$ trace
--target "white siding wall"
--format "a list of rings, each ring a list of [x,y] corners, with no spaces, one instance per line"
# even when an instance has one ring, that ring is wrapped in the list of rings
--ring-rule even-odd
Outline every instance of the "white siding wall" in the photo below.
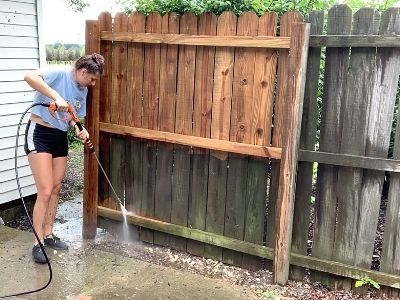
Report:
[[[39,39],[41,26],[41,0],[0,0],[0,204],[19,198],[15,176],[14,166],[15,144],[17,125],[21,117],[21,113],[25,111],[32,102],[33,90],[27,85],[23,79],[24,74],[29,70],[36,69],[44,62],[44,46]],[[20,181],[23,197],[36,193],[35,187],[26,156],[23,150],[24,131],[29,114],[27,115],[20,130],[19,147],[17,151]]]

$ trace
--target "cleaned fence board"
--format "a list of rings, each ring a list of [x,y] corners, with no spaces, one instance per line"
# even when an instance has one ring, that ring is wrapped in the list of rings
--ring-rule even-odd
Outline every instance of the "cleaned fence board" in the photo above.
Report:
[[[175,96],[177,87],[176,76],[177,72],[176,63],[178,56],[178,46],[174,45],[161,45],[160,72],[159,116],[159,125],[158,129],[167,132],[174,132],[175,118]],[[158,144],[156,180],[155,203],[155,219],[170,222],[171,218],[172,184],[173,152],[172,145],[160,142]],[[162,33],[179,33],[179,16],[173,13],[168,13],[162,17]],[[169,236],[164,233],[158,232],[154,232],[154,243],[165,246],[169,246]]]
[[[142,126],[142,95],[143,77],[144,55],[144,45],[139,43],[128,44],[127,75],[127,94],[125,118],[127,126]],[[141,148],[142,142],[138,139],[126,138],[126,157],[125,180],[125,205],[127,210],[134,213],[140,213],[142,194],[142,169]],[[132,32],[145,32],[145,15],[135,12],[128,17],[127,31]]]
[[[284,127],[282,131],[282,136],[284,143],[280,168],[278,193],[276,204],[276,225],[274,257],[274,282],[280,284],[286,284],[289,276],[290,254],[292,240],[293,214],[295,197],[296,175],[298,160],[298,154],[303,106],[303,102],[307,62],[310,25],[306,23],[296,23],[292,25],[291,46],[288,64],[288,83],[286,95],[286,105],[284,109]]]
[[[278,148],[254,145],[249,144],[232,142],[213,138],[213,139],[173,133],[159,131],[155,130],[139,128],[100,122],[100,130],[111,133],[124,135],[128,135],[134,137],[166,142],[189,146],[215,150],[219,151],[223,151],[269,158],[281,159],[282,148]]]
[[[324,80],[323,97],[320,128],[320,139],[319,150],[332,153],[340,153],[339,142],[340,141],[342,122],[341,109],[342,111],[341,99],[346,97],[347,85],[347,73],[349,61],[349,48],[326,48],[326,54]],[[332,259],[333,253],[334,231],[336,220],[337,193],[336,189],[337,183],[337,167],[319,163],[317,177],[316,198],[314,210],[314,228],[312,256],[323,259]],[[329,10],[328,15],[327,34],[347,35],[351,33],[352,15],[351,9],[346,5],[336,5]],[[319,281],[330,286],[329,279],[324,275],[313,271],[311,275],[314,280]]]
[[[176,103],[175,132],[179,134],[183,134],[192,135],[193,130],[192,123],[194,88],[196,46],[190,46],[180,45],[179,50],[178,75]],[[187,226],[188,222],[188,212],[190,188],[191,149],[177,145],[174,148],[174,170],[172,200],[171,222],[180,225]],[[180,26],[180,33],[189,34],[197,34],[197,16],[192,13],[186,13],[181,17]],[[171,237],[171,246],[176,249],[186,251],[186,240],[179,237]]]
[[[231,117],[230,141],[245,143],[250,143],[251,123],[251,110],[253,102],[254,69],[255,57],[255,49],[251,49],[238,48],[235,52],[234,72],[233,83]],[[242,240],[244,239],[244,230],[246,198],[246,187],[248,171],[248,157],[235,154],[229,154],[228,159],[229,164],[227,182],[227,195],[225,207],[225,216],[224,235],[230,237]],[[258,19],[257,15],[251,12],[247,12],[239,16],[237,24],[237,36],[253,36],[257,35],[258,25]],[[223,254],[223,261],[230,264],[242,266],[242,254],[224,249]]]
[[[230,117],[231,109],[232,92],[234,49],[221,47],[216,49],[215,58],[214,79],[212,113],[211,138],[225,140],[229,140]],[[206,231],[222,235],[224,230],[225,205],[226,199],[227,159],[228,154],[224,152],[210,151],[209,178],[206,223]],[[224,12],[218,17],[217,24],[217,36],[231,36],[236,34],[236,29],[237,17],[231,12]],[[222,249],[211,245],[205,245],[205,256],[216,259],[222,260]]]
[[[105,60],[104,73],[99,82],[100,87],[99,112],[99,121],[104,122],[110,122],[110,102],[111,96],[112,64],[112,53],[111,42],[107,41],[101,41],[100,46],[100,52],[103,56]],[[99,142],[99,159],[106,173],[110,175],[110,135],[100,133]],[[99,205],[103,205],[108,207],[111,200],[110,197],[110,188],[103,174],[99,172],[98,182],[99,180],[99,200],[98,198]],[[112,30],[112,19],[111,14],[107,12],[103,12],[98,16],[99,27],[100,31],[105,30]]]
[[[83,223],[82,234],[84,238],[94,238],[96,234],[97,226],[98,185],[98,167],[97,162],[89,150],[85,148],[84,155],[84,192],[83,196],[84,200],[83,215]],[[99,89],[98,85],[91,88],[87,101],[87,119],[91,126],[88,127],[88,131],[92,142],[96,150],[98,149],[99,139]],[[86,53],[99,52],[100,48],[99,29],[99,25],[97,21],[86,21],[86,40],[91,42],[86,43]]]
[[[144,76],[143,81],[143,122],[142,127],[150,129],[157,129],[158,125],[159,109],[158,105],[159,93],[160,59],[160,45],[153,45],[145,44]],[[155,184],[157,155],[157,143],[148,141],[143,143],[142,154],[142,165],[143,195],[141,208],[143,216],[150,217],[154,217]],[[146,19],[146,32],[154,33],[161,33],[162,17],[157,13],[150,13]],[[143,228],[140,230],[140,237],[142,241],[152,243],[154,239],[153,231]]]
[[[253,37],[223,36],[219,37],[184,34],[138,34],[126,33],[102,32],[101,36],[103,40],[109,40],[131,42],[141,42],[157,44],[168,44],[200,46],[236,47],[255,48],[253,47],[264,48],[290,48],[290,38],[284,37],[259,37],[257,36]]]
[[[277,51],[270,49],[256,49],[253,91],[253,99],[250,118],[250,143],[257,145],[271,145],[272,118],[273,100],[276,81],[277,55]],[[251,156],[249,157],[248,176],[246,198],[246,208],[245,223],[244,240],[248,242],[259,244],[263,244],[265,216],[266,212],[267,189],[268,181],[268,165],[269,161]],[[274,13],[267,13],[259,18],[258,25],[258,36],[275,36],[277,27],[277,15]],[[261,262],[260,258],[244,254],[242,265],[250,269],[255,270],[261,268]]]
[[[211,130],[211,114],[212,100],[215,47],[202,47],[197,47],[196,62],[195,85],[193,117],[193,135],[203,137],[210,138]],[[192,158],[192,169],[190,187],[191,185],[191,192],[189,206],[188,227],[205,231],[208,177],[209,151],[198,148],[194,148]],[[198,34],[203,35],[216,35],[216,31],[217,17],[211,13],[205,13],[200,16],[198,22]],[[204,256],[204,244],[197,241],[187,240],[187,251],[192,254],[200,256]]]
[[[126,42],[115,42],[112,46],[112,68],[111,79],[110,120],[112,123],[125,125],[125,114],[123,109],[121,109],[121,99],[126,99],[127,73],[126,67],[127,61],[128,46]],[[125,172],[125,142],[124,138],[116,136],[112,136],[110,140],[110,180],[120,200],[124,203],[125,189],[125,181],[120,179],[124,178]],[[127,15],[123,13],[117,13],[114,18],[113,30],[123,32],[127,30]],[[115,195],[112,192],[109,197],[114,200],[109,203],[109,207],[117,209],[120,209]]]
[[[279,54],[277,76],[277,81],[276,94],[274,108],[274,125],[272,135],[272,146],[282,148],[283,144],[282,138],[283,134],[282,132],[284,127],[283,122],[285,115],[284,108],[285,110],[286,99],[285,95],[287,86],[287,79],[289,75],[288,70],[288,60],[289,50],[283,49],[278,52]],[[278,191],[280,162],[272,160],[271,165],[270,185],[268,203],[268,207],[266,235],[266,245],[269,247],[274,247],[275,239],[276,200]],[[292,24],[300,22],[304,19],[299,12],[287,12],[280,18],[280,36],[291,36]]]
[[[310,217],[309,213],[311,209],[312,182],[313,178],[313,162],[299,162],[297,174],[295,207],[294,210],[293,223],[297,225],[293,226],[292,252],[306,255],[307,253],[309,226],[310,226]],[[320,70],[321,48],[310,48],[308,54],[305,92],[303,106],[303,111],[300,142],[300,149],[314,150],[316,141],[316,137],[318,118],[317,98]],[[323,11],[314,11],[309,14],[307,20],[311,25],[310,34],[322,34],[324,15]],[[293,267],[291,270],[291,278],[297,280],[302,280],[305,274],[304,269]]]
[[[400,240],[399,236],[400,230],[400,196],[399,192],[400,186],[400,175],[392,173],[390,176],[390,182],[384,234],[380,270],[387,273],[400,275],[400,258],[398,254],[400,250]],[[387,75],[381,78],[381,99],[394,99],[399,82],[400,62],[400,53],[399,48],[395,49],[378,49],[377,56],[380,62],[380,65]],[[383,13],[381,19],[380,34],[400,34],[400,28],[399,24],[400,14],[400,8],[391,8]],[[398,114],[395,136],[395,142],[393,152],[393,159],[400,159],[400,115]]]

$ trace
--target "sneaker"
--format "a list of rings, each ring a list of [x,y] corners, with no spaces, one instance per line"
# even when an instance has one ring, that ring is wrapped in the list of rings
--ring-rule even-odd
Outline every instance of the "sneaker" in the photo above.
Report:
[[[43,252],[39,244],[36,244],[32,249],[32,255],[35,262],[41,264],[47,263],[47,261]]]
[[[49,247],[56,250],[66,250],[68,249],[68,245],[62,241],[57,237],[53,234],[49,235],[44,238],[44,245],[47,247]]]

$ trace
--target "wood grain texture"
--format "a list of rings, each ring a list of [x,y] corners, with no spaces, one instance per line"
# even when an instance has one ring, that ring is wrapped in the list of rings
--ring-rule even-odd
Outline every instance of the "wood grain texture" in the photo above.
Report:
[[[292,247],[293,252],[306,255],[307,251],[309,237],[308,237],[310,221],[313,172],[313,163],[299,162],[298,166],[296,188],[296,193],[294,210],[293,223],[296,224],[293,228]],[[318,85],[320,74],[321,48],[309,48],[307,63],[307,67],[306,82],[304,94],[302,123],[301,128],[300,144],[299,145],[301,149],[314,150],[316,141],[317,126],[318,120],[318,106],[317,101]],[[314,11],[308,15],[307,20],[310,24],[310,34],[322,34],[323,28],[324,15],[323,11]],[[296,280],[302,280],[305,275],[304,269],[296,268],[291,268],[290,278]]]
[[[160,54],[160,82],[159,105],[159,120],[158,129],[163,131],[174,132],[175,120],[175,98],[177,87],[177,81],[176,77],[177,71],[176,65],[178,57],[178,47],[174,45],[161,45]],[[155,218],[162,221],[171,222],[172,185],[173,153],[173,146],[169,144],[160,142],[158,143],[155,197]],[[179,33],[179,16],[173,13],[168,13],[162,17],[162,33]],[[169,241],[170,237],[164,233],[154,232],[154,243],[165,246],[169,246]]]
[[[98,167],[97,162],[90,151],[85,148],[84,155],[84,177],[83,208],[83,221],[82,234],[85,239],[92,239],[95,237],[97,229],[97,216],[98,194]],[[95,149],[98,149],[99,141],[99,106],[100,90],[98,85],[91,88],[87,100],[87,116],[88,130],[92,142]],[[100,52],[99,25],[99,21],[87,21],[85,30],[86,36],[86,50],[85,48],[86,53],[96,52]]]
[[[336,142],[340,140],[342,125],[342,99],[346,97],[348,77],[349,54],[350,48],[327,48],[324,76],[323,102],[322,107],[320,129],[320,151],[335,153],[340,153],[340,145]],[[337,194],[337,167],[323,164],[319,164],[318,167],[314,221],[314,230],[312,256],[324,259],[332,259],[333,254],[334,232],[331,228],[335,228],[336,220]],[[352,10],[346,5],[336,5],[329,10],[328,14],[327,35],[333,34],[348,35],[351,33],[352,16]],[[321,275],[313,271],[311,275],[314,280],[321,281],[329,286],[332,286],[325,275]]]
[[[276,208],[276,234],[274,264],[274,281],[279,284],[286,284],[289,276],[289,265],[292,236],[293,215],[295,195],[297,163],[303,105],[308,48],[310,25],[305,23],[296,23],[292,25],[291,46],[288,64],[289,75],[287,85],[286,104],[284,108],[285,114],[283,136],[285,142],[283,150],[280,168],[279,184]]]
[[[206,47],[198,46],[196,50],[196,62],[195,85],[193,115],[193,135],[201,137],[210,138],[211,132],[211,113],[213,85],[213,78],[215,47]],[[192,157],[191,184],[191,193],[189,206],[188,227],[197,229],[205,230],[208,180],[209,151],[201,148],[194,148]],[[199,16],[198,25],[198,34],[203,35],[216,35],[217,17],[211,13],[206,13]],[[200,256],[204,256],[204,243],[191,240],[187,240],[187,251],[192,254]]]
[[[215,58],[213,95],[212,113],[211,134],[211,139],[229,140],[230,117],[231,109],[233,72],[234,56],[234,49],[221,47],[216,49]],[[210,151],[208,196],[207,201],[206,231],[223,235],[224,225],[225,209],[221,209],[221,207],[225,208],[226,195],[227,163],[227,158],[228,154],[225,152]],[[231,36],[236,34],[237,17],[232,12],[225,12],[218,17],[217,26],[217,36]],[[205,245],[205,256],[221,260],[222,258],[222,249],[209,245]]]
[[[274,121],[272,135],[272,146],[281,148],[283,144],[282,138],[284,125],[286,97],[285,95],[287,87],[288,69],[288,59],[289,51],[285,49],[279,49],[279,56],[277,74],[277,82],[274,109]],[[266,238],[266,242],[267,246],[274,247],[275,239],[276,200],[278,191],[280,162],[272,161],[271,164],[271,176],[269,193]],[[299,12],[287,12],[280,18],[280,36],[291,36],[292,24],[297,22],[301,22],[303,18]]]

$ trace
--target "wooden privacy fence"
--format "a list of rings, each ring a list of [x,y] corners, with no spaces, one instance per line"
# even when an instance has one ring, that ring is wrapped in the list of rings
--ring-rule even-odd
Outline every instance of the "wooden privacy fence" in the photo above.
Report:
[[[390,9],[381,14],[371,9],[362,9],[353,15],[345,4],[330,8],[325,34],[323,12],[312,12],[305,20],[311,24],[310,48],[308,49],[308,27],[302,24],[303,18],[298,12],[288,12],[279,19],[280,36],[276,37],[277,15],[268,13],[260,17],[248,12],[239,17],[227,12],[218,17],[208,13],[198,17],[191,14],[143,15],[136,13],[128,17],[118,13],[113,21],[109,13],[100,14],[98,21],[87,21],[87,52],[99,51],[107,60],[105,75],[91,93],[88,105],[88,127],[102,163],[129,213],[128,221],[141,227],[140,238],[145,241],[167,246],[249,268],[260,267],[262,257],[274,261],[275,282],[286,283],[290,261],[292,278],[303,278],[304,268],[311,269],[311,277],[335,287],[351,288],[351,280],[368,277],[388,287],[400,288],[399,230],[399,181],[399,128],[396,132],[393,159],[387,158],[400,67],[399,56],[400,9]],[[122,219],[112,195],[93,157],[85,153],[84,237],[95,237],[97,215],[116,219]],[[370,270],[381,200],[381,192],[385,172],[392,172],[379,272]],[[323,77],[322,113],[318,124],[317,91],[319,78]],[[315,204],[310,202],[313,184],[313,162],[319,162]],[[320,75],[321,51],[325,52],[325,72]],[[319,127],[319,150],[315,151]],[[304,87],[304,108],[301,102]]]
[[[93,94],[88,120],[94,142],[99,145],[101,161],[106,168],[113,184],[128,210],[133,213],[130,220],[142,226],[139,237],[144,241],[164,245],[233,263],[255,259],[231,250],[242,251],[255,246],[272,258],[272,249],[262,247],[265,213],[268,157],[281,161],[281,178],[278,194],[278,212],[282,215],[277,224],[275,263],[276,273],[284,283],[288,276],[294,184],[304,83],[309,31],[309,24],[298,23],[299,13],[288,13],[281,21],[281,37],[276,37],[276,14],[267,14],[260,18],[253,13],[246,13],[238,18],[232,13],[227,12],[218,17],[212,14],[205,14],[199,17],[189,13],[180,17],[174,14],[160,15],[153,13],[147,16],[137,13],[128,16],[119,12],[112,21],[110,13],[103,13],[98,21],[88,22],[88,51],[97,51],[104,55],[107,63],[104,77]],[[92,237],[95,232],[97,201],[99,215],[109,215],[111,209],[119,209],[109,197],[113,197],[104,181],[97,186],[93,180],[98,172],[95,162],[88,156],[86,171],[91,180],[85,196],[86,207],[85,234]],[[273,114],[274,118],[274,144],[270,144]],[[154,230],[158,220],[164,222],[160,232]],[[274,98],[279,105],[272,111]],[[188,237],[198,241],[188,241],[182,237]],[[224,251],[215,245],[226,247]]]

